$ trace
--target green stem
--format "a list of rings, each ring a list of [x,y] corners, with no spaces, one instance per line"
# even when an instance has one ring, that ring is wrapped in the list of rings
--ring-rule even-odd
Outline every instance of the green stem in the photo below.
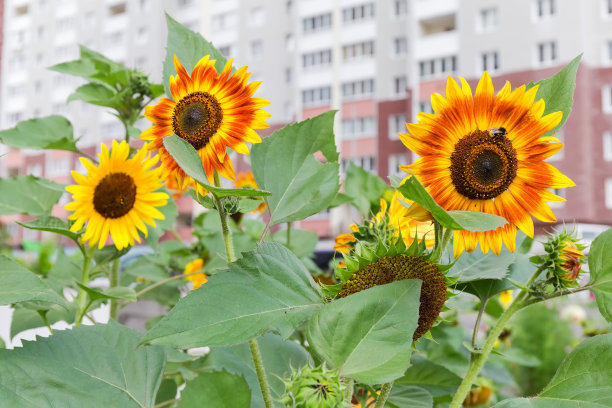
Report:
[[[265,371],[261,354],[256,338],[254,338],[248,341],[253,361],[266,408],[273,408],[273,401]],[[213,196],[220,218],[228,263],[235,262],[236,260],[235,252],[232,237],[231,229],[229,228],[228,217],[223,206],[223,200],[213,194]],[[215,170],[214,177],[214,185],[221,188],[221,185],[218,173]]]
[[[346,383],[346,387],[344,397],[344,401],[349,403],[349,406],[352,406],[352,399],[354,388],[354,380],[349,378],[348,378]]]
[[[82,288],[80,288],[77,298],[77,310],[75,324],[76,326],[80,326],[83,316],[87,309],[87,295],[86,291]],[[83,257],[83,263],[81,279],[80,285],[87,286],[89,282],[89,271],[91,262],[91,258],[96,247],[90,247],[85,253]]]
[[[476,340],[482,316],[484,312],[488,299],[483,300],[485,301],[481,301],[481,306],[478,313],[476,321],[474,326],[472,338],[472,348],[475,349],[476,347]]]
[[[286,240],[286,246],[289,247],[290,247],[291,237],[291,222],[287,222]]]
[[[119,272],[120,260],[121,259],[117,258],[113,260],[111,272],[109,282],[110,280],[110,288],[117,287],[119,282]],[[119,319],[118,318],[119,312],[119,299],[109,299],[110,309],[110,317],[115,320]]]
[[[382,408],[386,405],[385,404],[390,392],[393,385],[393,382],[389,382],[382,385],[382,387],[379,396],[378,396],[376,401],[375,408]]]
[[[170,231],[173,235],[177,241],[183,244],[184,244],[183,240],[182,239],[175,228],[172,228]]]
[[[205,273],[201,270],[199,271],[193,272],[186,274],[180,274],[163,280],[149,286],[136,293],[136,297],[138,298],[152,290],[153,290],[167,283],[187,277],[193,275],[201,273]]]
[[[37,311],[38,313],[41,317],[47,327],[50,331],[51,335],[55,334],[46,316],[46,311],[38,310]]]

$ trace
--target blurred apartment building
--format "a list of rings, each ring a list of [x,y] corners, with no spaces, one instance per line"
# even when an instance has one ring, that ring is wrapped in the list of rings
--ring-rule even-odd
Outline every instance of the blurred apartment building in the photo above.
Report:
[[[107,0],[99,2],[80,2],[76,0],[5,0],[0,119],[1,128],[11,128],[19,120],[56,113],[66,115],[73,123],[82,147],[88,146],[92,153],[101,141],[121,137],[121,124],[103,109],[75,102],[65,106],[66,98],[79,81],[47,70],[43,67],[78,57],[77,42],[150,74],[159,82],[166,38],[164,11],[192,29],[199,31],[237,65],[248,65],[252,80],[264,81],[257,95],[272,101],[267,109],[272,115],[266,135],[285,124],[338,108],[336,135],[344,172],[349,160],[385,179],[391,174],[401,175],[397,167],[416,160],[396,136],[421,111],[431,111],[430,93],[445,93],[446,76],[464,76],[474,88],[483,71],[489,70],[497,90],[509,79],[514,87],[552,75],[580,53],[584,53],[577,81],[573,113],[558,136],[567,146],[550,161],[578,185],[561,193],[569,201],[554,204],[559,221],[612,225],[612,0],[593,0],[582,2],[571,0],[411,0]],[[69,182],[69,170],[78,166],[74,156],[61,152],[22,152],[10,152],[0,159],[0,175],[27,174],[43,175],[61,182]],[[344,209],[321,213],[299,223],[301,228],[317,231],[321,237],[334,237],[358,216]],[[180,223],[186,226],[192,209],[190,200],[179,202]],[[23,232],[13,226],[17,240],[36,237],[37,232]],[[245,169],[249,162],[236,159],[237,170]],[[587,236],[592,232],[586,224],[581,231]],[[150,125],[144,120],[141,129]]]

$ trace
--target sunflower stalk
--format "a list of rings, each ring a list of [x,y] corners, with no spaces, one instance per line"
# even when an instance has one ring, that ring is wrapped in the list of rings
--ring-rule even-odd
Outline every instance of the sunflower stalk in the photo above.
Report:
[[[384,408],[387,399],[390,393],[391,389],[393,385],[393,382],[391,382],[383,384],[379,395],[376,400],[375,408]]]
[[[265,371],[262,356],[256,338],[253,338],[248,342],[257,376],[261,390],[264,402],[266,408],[273,408],[274,405]],[[228,216],[223,205],[223,200],[213,193],[213,197],[218,211],[222,227],[222,232],[226,250],[228,264],[236,261],[235,251],[233,243],[231,230],[228,221]],[[214,186],[221,187],[220,179],[218,174],[215,170],[214,175]]]
[[[119,282],[119,274],[120,258],[113,259],[112,268],[110,272],[109,286],[110,288],[117,287]],[[117,321],[120,309],[119,299],[109,299],[110,309],[110,317]]]
[[[88,306],[87,299],[87,295],[86,291],[81,287],[77,296],[77,309],[75,321],[75,326],[80,326],[84,315],[86,313]],[[93,246],[84,252],[83,260],[83,264],[81,278],[81,285],[87,286],[89,282],[89,271],[92,257],[95,247]]]
[[[155,289],[168,283],[194,275],[199,274],[204,272],[199,270],[197,271],[185,274],[180,274],[163,280],[146,287],[140,291],[136,293],[136,299],[151,291]]]

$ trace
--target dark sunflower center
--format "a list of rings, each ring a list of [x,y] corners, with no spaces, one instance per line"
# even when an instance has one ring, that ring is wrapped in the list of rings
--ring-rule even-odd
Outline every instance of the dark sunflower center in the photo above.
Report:
[[[420,257],[399,255],[392,257],[384,257],[356,272],[348,281],[344,283],[338,297],[344,297],[375,286],[387,284],[397,280],[412,279],[422,279],[418,325],[413,335],[413,340],[418,339],[433,326],[446,300],[446,285],[444,276],[438,269],[436,265]]]
[[[457,142],[451,157],[451,179],[453,184],[458,192],[469,199],[478,200],[490,199],[499,196],[511,185],[516,175],[518,164],[515,150],[510,140],[504,135],[478,130],[464,137]]]
[[[124,173],[111,173],[104,177],[95,188],[93,202],[95,210],[105,218],[119,218],[126,214],[133,208],[136,198],[136,186],[132,177]]]
[[[194,92],[181,99],[175,106],[172,117],[172,124],[174,133],[191,144],[197,151],[207,145],[210,139],[216,132],[222,123],[223,113],[220,104],[214,96],[205,92]]]

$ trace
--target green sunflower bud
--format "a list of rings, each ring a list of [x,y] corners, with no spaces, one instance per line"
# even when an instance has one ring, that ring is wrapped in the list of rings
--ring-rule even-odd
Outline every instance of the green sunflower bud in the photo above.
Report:
[[[344,402],[346,385],[339,378],[337,371],[327,369],[324,365],[319,367],[312,367],[307,365],[299,370],[294,370],[289,380],[284,381],[285,385],[285,394],[280,401],[288,408],[340,408],[344,407]]]
[[[586,258],[582,251],[587,247],[580,244],[574,234],[563,231],[557,235],[550,237],[544,247],[547,254],[542,258],[541,262],[546,265],[548,272],[548,279],[555,287],[560,288],[574,287],[578,285],[577,280],[581,272],[581,265],[585,262]]]

